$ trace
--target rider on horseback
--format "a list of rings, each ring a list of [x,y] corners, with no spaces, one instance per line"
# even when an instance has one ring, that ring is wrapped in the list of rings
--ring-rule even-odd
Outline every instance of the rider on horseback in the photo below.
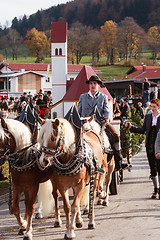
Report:
[[[91,116],[94,112],[95,107],[97,106],[99,112],[103,118],[103,120],[105,123],[105,127],[104,129],[109,139],[111,146],[113,150],[115,161],[115,169],[118,170],[124,169],[129,165],[127,164],[123,164],[122,161],[123,158],[121,154],[120,139],[118,134],[114,127],[109,123],[109,116],[108,99],[107,95],[104,94],[98,91],[98,86],[102,84],[102,82],[97,76],[93,75],[85,82],[90,85],[89,86],[89,92],[86,93],[81,95],[79,101],[77,108],[79,113],[81,117],[87,117]]]

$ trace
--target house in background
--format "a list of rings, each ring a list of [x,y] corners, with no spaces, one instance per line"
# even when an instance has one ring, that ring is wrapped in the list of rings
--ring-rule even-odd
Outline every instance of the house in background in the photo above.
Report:
[[[156,98],[157,96],[158,98],[158,89],[160,92],[160,67],[158,66],[149,66],[144,65],[140,66],[137,66],[131,67],[127,73],[126,74],[126,78],[124,79],[109,81],[105,81],[104,83],[105,85],[111,93],[115,93],[117,96],[122,97],[130,95],[134,95],[136,97],[141,97],[143,89],[142,88],[142,82],[143,84],[145,78],[147,77],[150,83],[150,93],[154,93]]]
[[[24,92],[29,92],[29,91],[33,94],[38,93],[40,88],[45,94],[48,90],[52,91],[52,79],[51,64],[43,63],[9,63],[1,62],[0,65],[0,96],[3,95],[7,95],[7,81],[8,83],[8,92],[9,96],[11,95],[15,96],[19,96]],[[67,81],[71,81],[75,79],[83,67],[85,65],[81,65],[75,64],[76,65],[68,64],[67,67]],[[96,73],[101,73],[100,71],[94,68],[92,69],[94,69]]]

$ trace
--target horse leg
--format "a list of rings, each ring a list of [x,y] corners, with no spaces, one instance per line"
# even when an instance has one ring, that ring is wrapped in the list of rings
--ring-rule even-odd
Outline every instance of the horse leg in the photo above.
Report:
[[[114,170],[115,166],[114,158],[112,158],[111,161],[108,166],[108,171],[106,175],[106,197],[104,199],[102,204],[104,205],[102,206],[108,206],[109,204],[109,188],[112,178],[112,174]]]
[[[68,192],[63,189],[63,187],[59,186],[58,188],[60,193],[62,197],[63,203],[63,207],[66,217],[66,232],[64,238],[67,239],[67,233],[70,223],[70,206],[69,201]],[[55,209],[56,211],[56,207],[55,205]],[[56,203],[55,204],[56,206]],[[58,210],[58,207],[57,208]]]
[[[74,188],[74,198],[73,202],[71,206],[71,222],[68,228],[66,233],[67,239],[71,239],[75,238],[75,231],[74,233],[75,227],[75,220],[77,220],[77,222],[78,226],[82,226],[83,225],[83,221],[81,217],[80,210],[80,200],[83,194],[83,193],[85,186],[85,181],[83,180],[75,187]]]
[[[53,188],[53,192],[52,190],[53,197],[55,201],[55,220],[54,227],[61,227],[62,223],[60,216],[59,205],[58,199],[59,197],[59,191],[54,183],[55,182],[52,182]]]
[[[80,206],[84,206],[83,215],[88,215],[89,211],[89,194],[90,184],[89,184],[86,186],[85,187],[82,198],[81,198],[80,202]]]
[[[35,203],[37,195],[39,185],[34,185],[33,187],[27,190],[26,189],[24,193],[25,195],[25,200],[26,212],[27,226],[25,234],[23,239],[26,240],[32,240],[32,220],[35,209]]]
[[[103,185],[105,178],[105,174],[99,176],[98,189],[97,187],[98,200],[97,205],[102,205],[102,200],[103,202],[102,198],[103,200],[106,196],[106,192],[104,191],[103,190]]]
[[[14,214],[18,222],[20,228],[18,233],[19,235],[23,235],[25,230],[26,230],[27,222],[21,217],[20,212],[19,204],[22,191],[18,190],[18,186],[17,188],[13,182],[13,201],[11,209],[11,213]]]

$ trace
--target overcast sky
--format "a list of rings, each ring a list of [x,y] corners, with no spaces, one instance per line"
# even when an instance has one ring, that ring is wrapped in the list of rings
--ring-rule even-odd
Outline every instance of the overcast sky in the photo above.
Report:
[[[11,21],[15,18],[13,17],[17,17],[17,19],[22,18],[24,14],[28,16],[42,9],[47,9],[52,6],[55,6],[59,4],[64,3],[71,1],[72,0],[24,0],[5,0],[3,1],[1,0],[0,13],[0,25],[2,26],[6,25],[7,20],[9,24],[10,27],[11,23]]]

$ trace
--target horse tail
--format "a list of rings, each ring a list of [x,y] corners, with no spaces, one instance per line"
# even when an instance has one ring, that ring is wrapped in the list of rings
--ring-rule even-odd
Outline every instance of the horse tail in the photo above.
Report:
[[[85,188],[83,194],[83,195],[80,201],[80,206],[90,207],[89,206],[89,198],[90,184],[88,184]]]
[[[49,180],[45,182],[40,184],[39,186],[38,195],[37,194],[38,198],[38,212],[40,216],[40,218],[47,217],[52,213],[54,212],[54,201],[53,197],[52,192],[53,189],[52,184],[50,180]]]

